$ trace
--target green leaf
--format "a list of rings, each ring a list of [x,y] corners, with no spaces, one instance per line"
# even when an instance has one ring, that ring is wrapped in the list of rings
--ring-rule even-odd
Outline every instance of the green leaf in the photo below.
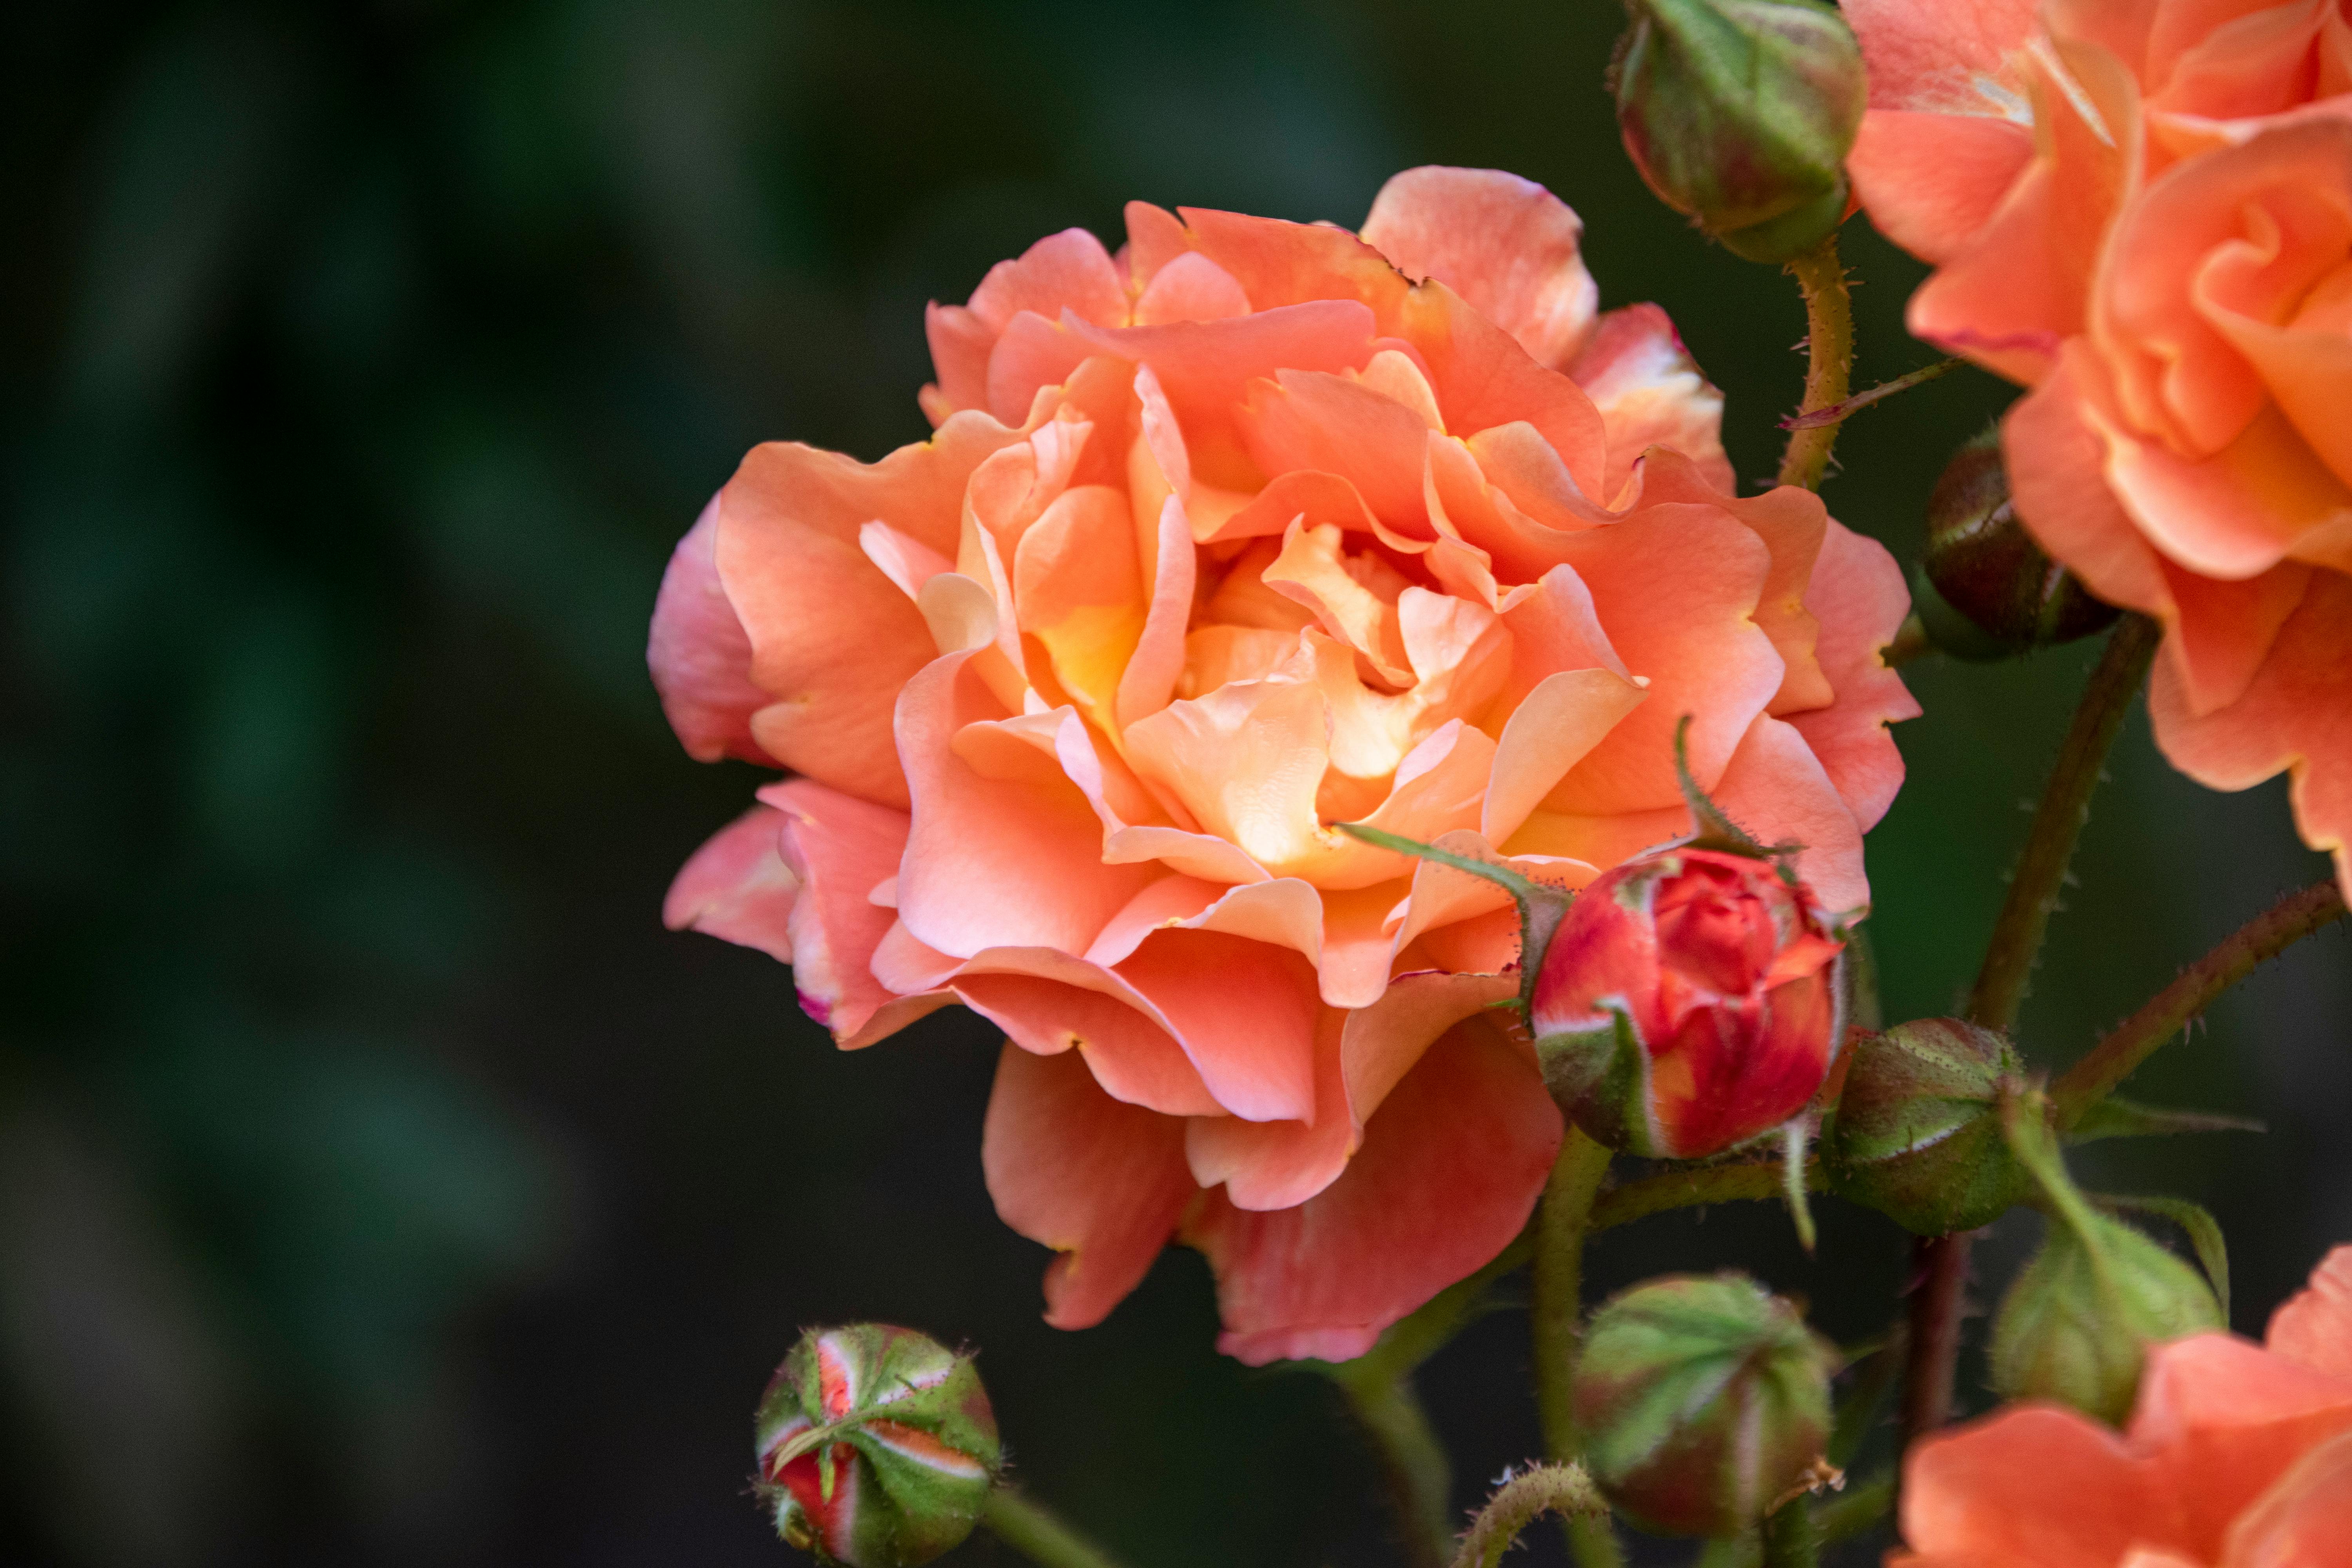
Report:
[[[2067,1134],[2067,1142],[2077,1143],[2112,1137],[2166,1135],[2192,1132],[2236,1131],[2264,1132],[2267,1126],[2257,1120],[2225,1114],[2153,1107],[2111,1096],[2095,1103]]]

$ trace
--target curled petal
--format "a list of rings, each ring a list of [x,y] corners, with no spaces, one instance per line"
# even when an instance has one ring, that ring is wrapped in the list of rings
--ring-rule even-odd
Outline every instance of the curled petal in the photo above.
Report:
[[[1397,174],[1382,186],[1360,233],[1414,281],[1433,277],[1515,338],[1538,363],[1563,369],[1591,327],[1599,292],[1580,256],[1582,223],[1564,203],[1537,184],[1500,171],[1425,166]]]
[[[2340,1377],[2352,1378],[2352,1245],[2334,1247],[2314,1272],[2307,1287],[2274,1310],[2264,1341],[2270,1352],[2297,1363]]]
[[[729,755],[761,763],[772,762],[752,736],[751,715],[770,699],[751,679],[752,645],[720,581],[715,558],[719,498],[714,497],[677,546],[660,584],[648,639],[647,662],[666,715],[689,756],[707,763]]]
[[[1602,315],[1583,349],[1566,369],[1595,403],[1607,430],[1608,468],[1601,496],[1612,505],[1619,504],[1643,453],[1654,445],[1670,447],[1690,459],[1706,483],[1727,495],[1736,490],[1736,479],[1720,441],[1723,394],[1705,379],[1664,310],[1654,304],[1637,304]]]
[[[670,886],[663,908],[664,925],[672,930],[698,930],[729,942],[758,949],[789,964],[793,958],[789,922],[801,881],[782,858],[779,846],[784,816],[772,806],[756,805],[706,842],[685,864]]]

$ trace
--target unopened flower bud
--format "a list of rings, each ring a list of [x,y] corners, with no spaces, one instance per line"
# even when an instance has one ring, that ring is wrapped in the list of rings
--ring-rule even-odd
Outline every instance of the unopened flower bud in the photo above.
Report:
[[[778,1369],[757,1413],[758,1494],[785,1542],[846,1568],[913,1568],[956,1546],[971,1532],[1000,1468],[1001,1451],[993,1414],[971,1360],[909,1330],[884,1325],[864,1324],[807,1332]]]
[[[1654,1157],[1701,1158],[1758,1136],[1796,1116],[1821,1088],[1839,1045],[1843,939],[1833,933],[1809,889],[1769,859],[1685,846],[1641,857],[1604,874],[1579,892],[1545,952],[1533,992],[1531,1013],[1538,1058],[1553,1097],[1585,1132],[1609,1146]]]
[[[2118,1426],[2131,1411],[2148,1346],[2227,1323],[2212,1288],[2189,1264],[2130,1226],[2099,1213],[2073,1183],[2061,1157],[2044,1095],[2035,1092],[2007,1099],[2000,1118],[2012,1152],[2036,1184],[2049,1219],[2042,1247],[2014,1279],[1995,1317],[1990,1359],[1992,1386],[2007,1398],[2058,1401]]]
[[[1588,1328],[1573,1388],[1573,1413],[1590,1471],[1611,1502],[1642,1526],[1673,1534],[1726,1537],[1748,1529],[1797,1486],[1823,1452],[1831,1425],[1829,1385],[1836,1352],[1808,1329],[1796,1309],[1741,1274],[1669,1277],[1634,1287],[1599,1307]]]
[[[2092,596],[2074,574],[2050,559],[2021,525],[2013,507],[1997,426],[1970,440],[1954,456],[1932,491],[1927,509],[1927,541],[1915,588],[1915,605],[1930,639],[1943,651],[1965,659],[1997,660],[2039,647],[2065,643],[2100,631],[2116,620],[2119,610]]]
[[[1811,248],[1839,226],[1849,202],[1843,164],[1866,108],[1866,84],[1862,57],[1852,31],[1834,8],[1809,0],[1632,0],[1633,26],[1621,43],[1614,72],[1618,121],[1628,153],[1653,191],[1738,255],[1757,261],[1781,263]]]
[[[1941,1235],[1984,1226],[2028,1194],[2032,1184],[2007,1147],[2000,1112],[2004,1095],[2022,1089],[2022,1063],[2005,1036],[1960,1020],[1927,1018],[1854,1039],[1842,1092],[1822,1140],[1823,1157],[1840,1195],[1878,1210],[1916,1234]]]

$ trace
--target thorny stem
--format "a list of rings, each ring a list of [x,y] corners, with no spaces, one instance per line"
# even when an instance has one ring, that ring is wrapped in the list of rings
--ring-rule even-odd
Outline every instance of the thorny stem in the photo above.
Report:
[[[1530,1324],[1539,1420],[1549,1454],[1559,1466],[1572,1463],[1580,1447],[1572,1409],[1573,1383],[1580,1340],[1582,1252],[1595,1201],[1610,1161],[1611,1152],[1571,1123],[1568,1128],[1538,1211],[1534,1251]],[[1622,1559],[1605,1511],[1598,1519],[1570,1517],[1566,1524],[1570,1546],[1582,1568],[1611,1568]]]
[[[1525,1233],[1480,1271],[1447,1289],[1413,1313],[1391,1327],[1364,1356],[1327,1369],[1378,1454],[1405,1549],[1417,1563],[1443,1563],[1450,1554],[1453,1542],[1451,1463],[1410,1381],[1415,1369],[1453,1337],[1477,1311],[1495,1280],[1526,1264],[1532,1249],[1531,1236]]]
[[[2147,673],[2161,635],[2155,621],[2129,614],[2112,633],[2084,691],[2037,809],[1968,1005],[1970,1020],[2004,1033],[2013,1026],[2106,756]],[[1963,1233],[1915,1241],[1902,1421],[1906,1446],[1945,1424],[1950,1415],[1971,1237]]]
[[[1788,1500],[1765,1520],[1762,1530],[1763,1563],[1766,1568],[1818,1568],[1820,1541],[1807,1495],[1801,1494]]]
[[[1000,1486],[990,1493],[982,1508],[982,1522],[1008,1545],[1045,1568],[1122,1568],[1118,1560],[1070,1527],[1051,1511],[1012,1487]]]
[[[2159,1047],[2258,965],[2347,914],[2347,905],[2338,885],[2332,878],[2289,895],[2219,944],[2097,1044],[2054,1082],[2050,1092],[2061,1132],[2067,1131]]]
[[[2119,622],[2089,679],[2035,814],[1968,1005],[1969,1020],[2004,1033],[2013,1026],[2023,996],[2107,753],[2145,678],[2161,635],[2155,621],[2132,614]]]
[[[1601,1195],[1593,1206],[1585,1232],[1589,1235],[1671,1210],[1727,1202],[1771,1199],[1782,1195],[1783,1175],[1779,1162],[1738,1163],[1670,1170],[1616,1187]],[[1817,1160],[1807,1163],[1808,1187],[1814,1191],[1828,1191],[1827,1178]]]
[[[1407,1376],[1340,1376],[1336,1379],[1346,1393],[1355,1416],[1371,1440],[1379,1457],[1397,1519],[1399,1537],[1409,1560],[1420,1568],[1433,1568],[1446,1562],[1453,1537],[1451,1504],[1452,1472],[1449,1458]]]
[[[1819,246],[1790,261],[1786,269],[1797,278],[1807,310],[1809,365],[1801,417],[1843,402],[1848,396],[1853,341],[1850,292],[1832,231]],[[1777,482],[1818,489],[1840,426],[1830,424],[1790,432]]]
[[[1453,1560],[1453,1568],[1494,1568],[1517,1536],[1544,1512],[1558,1513],[1570,1520],[1606,1522],[1607,1506],[1580,1466],[1570,1464],[1538,1465],[1507,1480],[1475,1518]]]

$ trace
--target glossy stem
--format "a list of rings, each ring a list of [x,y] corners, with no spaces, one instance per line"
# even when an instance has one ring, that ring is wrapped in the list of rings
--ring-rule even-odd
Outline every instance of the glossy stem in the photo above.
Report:
[[[2346,915],[2347,906],[2337,884],[2332,878],[2289,895],[2222,942],[2102,1040],[2054,1081],[2050,1092],[2060,1131],[2067,1131],[2167,1041],[2180,1034],[2190,1021],[2260,964]]]
[[[1765,1568],[1818,1568],[1820,1542],[1808,1496],[1801,1493],[1784,1503],[1765,1520],[1762,1529],[1763,1562]]]
[[[1804,298],[1808,325],[1808,373],[1800,416],[1832,407],[1848,397],[1853,343],[1853,328],[1849,289],[1833,231],[1819,246],[1790,261],[1785,269],[1797,279]],[[1777,482],[1818,489],[1841,426],[1834,423],[1790,431]]]
[[[2105,763],[2116,735],[2147,674],[2161,634],[2155,621],[2132,614],[2117,624],[2089,679],[2036,811],[1969,1003],[1968,1017],[1988,1028],[2006,1032],[2013,1026]]]
[[[1405,1555],[1418,1568],[1435,1568],[1447,1561],[1453,1546],[1452,1472],[1449,1458],[1407,1375],[1373,1373],[1336,1377],[1379,1458]]]
[[[1001,1540],[1044,1568],[1123,1568],[1118,1560],[1042,1506],[1013,1488],[1000,1486],[990,1493],[982,1509],[982,1521]]]
[[[1607,1505],[1580,1465],[1547,1464],[1533,1468],[1510,1479],[1496,1491],[1472,1521],[1453,1561],[1453,1568],[1494,1568],[1518,1535],[1546,1512],[1575,1520],[1607,1521]]]
[[[1556,1464],[1569,1465],[1578,1458],[1581,1447],[1573,1415],[1573,1383],[1580,1342],[1582,1255],[1594,1205],[1612,1152],[1571,1123],[1568,1128],[1538,1211],[1533,1263],[1530,1321],[1538,1413],[1547,1450]],[[1566,1521],[1570,1544],[1581,1568],[1614,1568],[1622,1557],[1605,1512],[1597,1518],[1572,1516]]]

